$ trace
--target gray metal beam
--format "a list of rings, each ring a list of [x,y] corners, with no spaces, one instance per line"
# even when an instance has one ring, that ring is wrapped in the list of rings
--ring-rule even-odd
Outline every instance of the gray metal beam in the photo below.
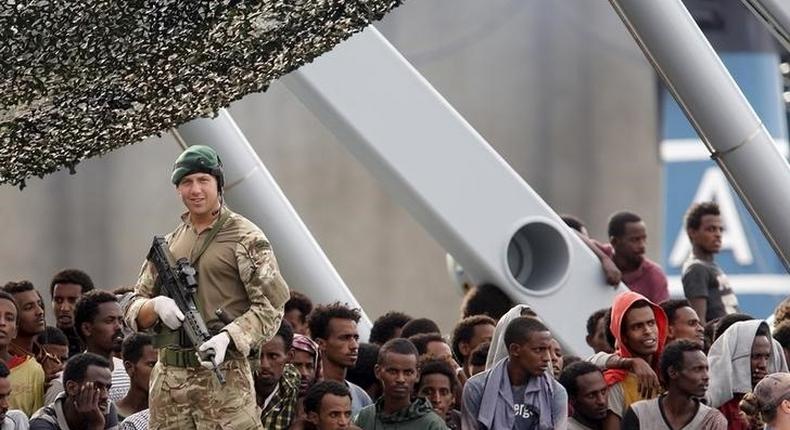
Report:
[[[181,145],[209,145],[217,151],[223,161],[226,181],[225,196],[231,208],[247,217],[262,229],[272,243],[279,266],[290,288],[296,289],[306,294],[316,303],[345,302],[354,307],[361,307],[259,157],[230,115],[225,109],[221,109],[215,119],[196,119],[181,126],[173,133]],[[367,340],[372,322],[363,312],[359,325],[360,338]]]
[[[764,23],[786,50],[790,51],[790,3],[786,0],[741,0],[753,14]]]
[[[790,268],[790,200],[785,193],[790,187],[790,165],[780,153],[776,144],[717,55],[680,0],[645,1],[641,0],[610,0],[612,5],[678,103],[739,196],[787,268]]]
[[[476,283],[491,282],[501,287],[514,301],[531,305],[549,326],[554,334],[576,355],[589,351],[582,329],[589,314],[598,309],[610,306],[616,290],[606,284],[598,260],[558,216],[372,25],[309,64],[282,78],[286,86],[337,136],[339,141],[369,169],[392,195],[447,250],[453,255]]]

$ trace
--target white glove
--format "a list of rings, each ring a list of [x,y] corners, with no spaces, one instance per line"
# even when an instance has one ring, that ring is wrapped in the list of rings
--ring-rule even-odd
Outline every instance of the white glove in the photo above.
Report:
[[[181,326],[184,319],[184,315],[178,307],[173,299],[165,296],[158,296],[151,299],[155,311],[159,317],[160,320],[169,328],[173,330],[177,329]]]
[[[228,333],[223,331],[208,340],[198,347],[198,352],[205,352],[210,349],[214,349],[214,364],[210,361],[203,361],[201,357],[201,365],[210,370],[213,370],[215,363],[218,367],[224,360],[225,356],[230,340]]]

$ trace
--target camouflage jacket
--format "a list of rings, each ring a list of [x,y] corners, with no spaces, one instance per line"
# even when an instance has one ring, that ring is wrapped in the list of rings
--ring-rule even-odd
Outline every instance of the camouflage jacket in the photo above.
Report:
[[[280,273],[272,248],[262,231],[250,221],[223,206],[222,213],[226,211],[230,214],[222,225],[218,227],[219,216],[212,226],[199,233],[190,223],[188,214],[181,215],[182,223],[166,237],[170,250],[176,259],[186,257],[195,265],[198,275],[198,287],[196,301],[210,331],[214,334],[221,330],[227,332],[236,348],[243,356],[247,356],[251,349],[271,339],[276,332],[283,316],[283,307],[289,296],[288,288]],[[135,293],[125,310],[125,321],[130,328],[137,330],[137,316],[146,299],[155,296],[155,269],[147,260],[143,265],[135,289]],[[220,321],[215,312],[219,307],[234,321],[226,325]],[[197,256],[213,229],[220,228],[213,240],[201,255]]]

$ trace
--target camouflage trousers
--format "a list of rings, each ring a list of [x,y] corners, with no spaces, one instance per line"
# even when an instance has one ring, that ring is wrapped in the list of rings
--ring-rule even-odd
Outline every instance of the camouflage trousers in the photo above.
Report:
[[[220,384],[213,372],[200,366],[187,368],[166,365],[158,361],[152,371],[149,401],[150,414],[149,429],[154,430],[221,430],[263,430],[257,405],[249,362],[245,359],[226,360],[220,367],[224,374],[226,381],[224,385]]]

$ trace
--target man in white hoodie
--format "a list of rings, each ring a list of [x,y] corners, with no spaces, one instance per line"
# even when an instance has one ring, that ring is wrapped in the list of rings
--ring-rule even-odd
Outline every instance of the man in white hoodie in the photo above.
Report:
[[[711,346],[708,357],[711,373],[710,384],[707,393],[708,405],[719,409],[730,423],[744,422],[739,409],[739,404],[744,395],[752,391],[754,386],[768,374],[778,372],[787,372],[788,368],[780,344],[771,338],[768,323],[760,320],[739,321],[728,328]]]

